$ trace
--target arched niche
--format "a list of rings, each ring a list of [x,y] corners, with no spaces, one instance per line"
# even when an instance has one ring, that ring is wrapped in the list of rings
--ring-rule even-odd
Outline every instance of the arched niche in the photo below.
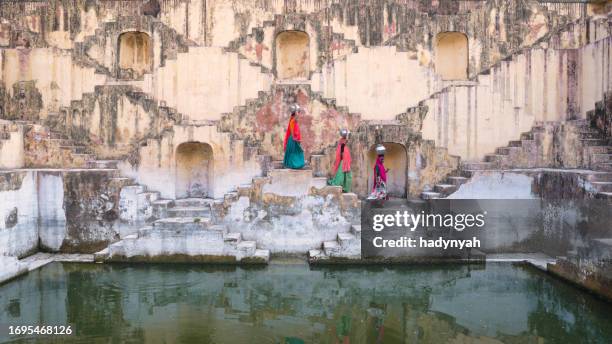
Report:
[[[310,70],[309,43],[310,40],[308,34],[302,31],[284,31],[277,35],[275,48],[276,54],[276,70],[278,79],[308,79]]]
[[[406,198],[407,192],[407,151],[404,145],[396,143],[383,143],[386,149],[384,164],[389,171],[387,174],[387,191],[390,197]],[[376,145],[372,145],[368,152],[368,166],[369,170],[368,177],[368,191],[372,190],[374,179],[374,166],[377,156],[375,151]]]
[[[212,196],[213,154],[212,148],[209,144],[198,142],[187,142],[179,145],[176,150],[176,183],[175,190],[176,198],[190,198],[195,197],[200,198]]]
[[[129,71],[132,77],[140,77],[145,73],[151,71],[151,44],[149,35],[143,32],[133,31],[122,33],[119,37],[118,43],[119,51],[119,68],[123,71],[122,75],[126,75],[125,71]]]
[[[468,60],[469,56],[468,39],[465,34],[458,32],[445,32],[437,34],[435,41],[435,67],[436,73],[444,80],[466,80],[468,77]]]

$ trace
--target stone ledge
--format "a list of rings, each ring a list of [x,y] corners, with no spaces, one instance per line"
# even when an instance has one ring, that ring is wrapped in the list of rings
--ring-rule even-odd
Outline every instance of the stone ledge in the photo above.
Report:
[[[37,269],[54,262],[67,262],[90,263],[94,262],[94,255],[90,254],[59,254],[37,253],[19,260],[13,257],[0,256],[0,284],[1,284],[21,275]]]

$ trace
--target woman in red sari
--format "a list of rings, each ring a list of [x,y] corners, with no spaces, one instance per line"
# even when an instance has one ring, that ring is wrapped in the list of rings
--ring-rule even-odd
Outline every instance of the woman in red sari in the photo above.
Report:
[[[301,136],[297,118],[298,114],[301,110],[297,104],[295,104],[290,107],[291,114],[284,141],[284,149],[285,153],[283,163],[284,166],[291,169],[302,169],[305,165],[304,153],[301,147]]]
[[[341,137],[337,145],[335,163],[332,172],[334,176],[328,183],[329,185],[342,186],[343,192],[350,192],[351,190],[352,179],[351,164],[351,157],[348,145],[347,144],[347,140],[349,132],[346,128],[339,131]]]

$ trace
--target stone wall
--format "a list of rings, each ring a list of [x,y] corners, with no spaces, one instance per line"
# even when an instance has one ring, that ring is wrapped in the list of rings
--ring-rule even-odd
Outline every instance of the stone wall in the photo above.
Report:
[[[118,238],[119,233],[117,228],[119,192],[122,186],[121,181],[115,179],[115,170],[27,170],[1,173],[0,204],[0,238],[1,246],[0,254],[22,257],[37,251],[94,253]]]
[[[483,211],[487,211],[486,220],[486,227],[479,237],[483,242],[482,250],[487,253],[523,253],[540,252],[552,257],[575,255],[580,251],[588,252],[590,246],[597,244],[592,240],[612,238],[612,228],[606,224],[610,222],[609,201],[596,199],[589,184],[589,172],[574,170],[536,169],[522,170],[517,169],[503,172],[479,172],[448,198],[460,200],[468,199],[489,201],[478,203]]]
[[[448,147],[450,153],[469,161],[481,160],[485,154],[490,153],[510,140],[517,139],[521,133],[529,130],[536,122],[561,121],[586,118],[586,112],[594,108],[596,103],[610,88],[610,57],[607,53],[611,42],[609,35],[601,30],[608,25],[605,19],[578,23],[539,47],[522,52],[492,67],[488,73],[479,75],[476,82],[452,85],[421,103],[429,110],[423,126],[423,138],[434,140],[437,146]]]
[[[217,127],[212,125],[190,126],[182,126],[176,125],[159,139],[148,139],[145,145],[139,147],[138,157],[122,167],[123,174],[134,178],[140,183],[160,192],[163,197],[174,199],[182,194],[177,193],[177,183],[181,183],[181,167],[178,161],[177,151],[182,143],[197,142],[211,146],[212,161],[211,159],[212,169],[206,194],[212,198],[218,198],[235,189],[238,185],[250,183],[253,177],[262,175],[262,160],[258,155],[257,149],[250,148],[242,139],[232,139],[231,135],[217,131]],[[178,186],[179,191],[184,186]]]
[[[21,257],[26,256],[37,251],[38,247],[38,192],[36,186],[37,182],[35,174],[31,172],[20,171],[18,172],[4,172],[0,174],[0,255],[7,255]]]

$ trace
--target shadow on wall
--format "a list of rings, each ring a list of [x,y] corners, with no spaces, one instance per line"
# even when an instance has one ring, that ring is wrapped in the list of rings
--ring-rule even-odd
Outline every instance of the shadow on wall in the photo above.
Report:
[[[386,149],[385,160],[384,164],[389,171],[387,174],[387,190],[390,197],[407,198],[407,151],[404,145],[396,143],[383,143]],[[368,190],[371,190],[373,186],[373,168],[377,158],[375,150],[377,144],[370,147],[368,154],[368,166],[369,170],[368,174]]]
[[[197,142],[189,142],[178,145],[176,152],[176,198],[201,197],[212,197],[213,193],[212,185],[213,167],[213,153],[212,148],[209,144]]]
[[[290,79],[307,80],[309,77],[309,72],[310,68],[309,63],[309,37],[307,33],[300,31],[284,31],[277,35],[276,40],[276,70],[278,79]]]

